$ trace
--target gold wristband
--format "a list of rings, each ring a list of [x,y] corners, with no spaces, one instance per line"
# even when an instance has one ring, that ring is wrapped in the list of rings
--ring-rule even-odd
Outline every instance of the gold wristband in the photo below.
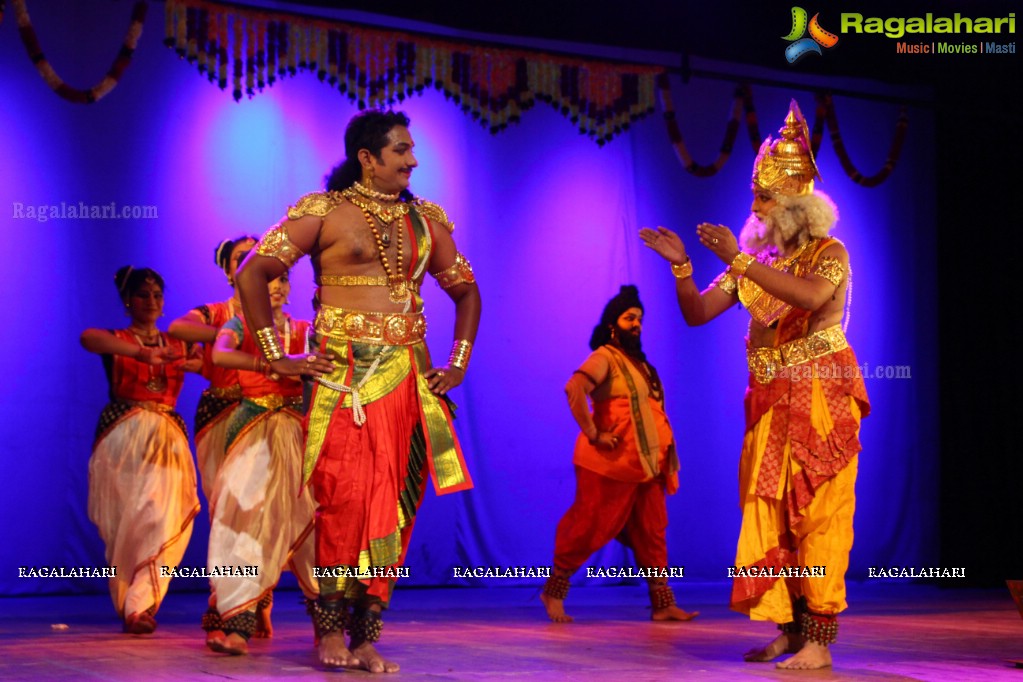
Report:
[[[740,252],[732,261],[728,268],[733,277],[737,279],[743,276],[750,265],[757,261],[751,254]]]
[[[448,364],[463,371],[466,371],[472,349],[472,343],[464,339],[462,340],[456,340],[453,345],[449,359]]]
[[[676,279],[685,279],[691,277],[693,273],[693,268],[691,259],[687,257],[687,260],[681,264],[671,263],[671,269]]]
[[[268,326],[257,330],[255,335],[259,348],[268,362],[272,362],[285,357],[276,329],[272,326]]]

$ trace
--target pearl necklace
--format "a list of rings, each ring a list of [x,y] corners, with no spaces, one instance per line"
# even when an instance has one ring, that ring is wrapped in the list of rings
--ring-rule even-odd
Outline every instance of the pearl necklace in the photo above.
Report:
[[[388,194],[371,189],[362,184],[358,181],[355,181],[352,186],[358,193],[369,198],[385,201],[393,202],[398,200],[400,196],[400,193]]]

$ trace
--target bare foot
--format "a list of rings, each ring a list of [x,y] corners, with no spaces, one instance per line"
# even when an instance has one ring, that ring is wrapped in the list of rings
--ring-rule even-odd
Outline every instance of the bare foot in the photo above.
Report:
[[[814,670],[832,666],[832,660],[829,648],[813,641],[808,641],[795,655],[788,659],[777,663],[776,668],[788,670]]]
[[[207,632],[205,645],[214,652],[224,653],[224,644],[226,636],[222,630],[214,630]]]
[[[561,623],[568,623],[573,622],[573,618],[564,611],[564,600],[555,598],[541,592],[540,598],[544,605],[548,616],[552,622]]]
[[[257,624],[252,636],[258,638],[271,638],[273,635],[273,628],[271,620],[271,614],[273,606],[272,602],[266,606],[258,606],[256,612]]]
[[[655,621],[690,621],[700,614],[697,612],[687,612],[676,605],[672,605],[667,607],[653,609],[651,619]]]
[[[317,645],[321,664],[329,668],[337,668],[341,667],[350,668],[359,666],[359,661],[345,645],[343,633],[336,630],[321,637]]]
[[[232,655],[245,655],[249,654],[247,640],[235,631],[225,636],[222,647],[222,652]]]
[[[358,660],[362,668],[372,673],[391,673],[398,672],[400,667],[397,663],[385,660],[376,650],[371,642],[366,641],[352,648],[352,653]]]
[[[774,640],[765,647],[760,647],[752,649],[746,652],[743,657],[746,662],[767,662],[787,653],[798,653],[804,646],[804,640],[801,634],[795,633],[783,633],[777,636]]]

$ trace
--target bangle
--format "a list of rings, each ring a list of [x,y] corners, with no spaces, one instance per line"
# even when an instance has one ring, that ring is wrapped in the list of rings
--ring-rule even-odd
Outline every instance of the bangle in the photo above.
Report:
[[[462,339],[454,342],[448,362],[449,365],[465,372],[468,364],[472,349],[472,342]]]
[[[754,257],[748,253],[740,252],[736,256],[731,263],[728,268],[736,279],[743,276],[750,265],[756,261]]]
[[[285,357],[276,329],[272,326],[268,326],[257,330],[255,336],[261,352],[268,362],[272,362]]]
[[[671,263],[671,269],[676,279],[685,279],[691,277],[693,273],[693,268],[691,259],[687,257],[686,261],[681,264]]]

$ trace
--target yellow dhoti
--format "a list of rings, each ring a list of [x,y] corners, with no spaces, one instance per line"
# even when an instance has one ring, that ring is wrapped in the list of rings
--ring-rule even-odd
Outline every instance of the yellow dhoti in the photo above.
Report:
[[[792,456],[791,440],[785,440],[781,454],[782,471],[775,496],[769,497],[757,493],[757,484],[769,446],[775,409],[771,408],[745,436],[739,474],[742,521],[735,559],[736,571],[747,575],[734,579],[731,605],[734,610],[748,614],[752,619],[786,623],[794,619],[792,604],[801,597],[805,597],[807,608],[816,613],[835,614],[847,608],[844,578],[853,541],[853,521],[858,460],[855,456],[837,473],[818,485],[808,503],[797,507],[794,515],[789,504],[796,497],[791,482],[804,476],[803,466]],[[812,389],[811,426],[826,441],[835,427],[819,381],[814,378]],[[858,428],[861,410],[856,399],[848,395],[849,408]],[[788,573],[791,577],[772,577]]]

